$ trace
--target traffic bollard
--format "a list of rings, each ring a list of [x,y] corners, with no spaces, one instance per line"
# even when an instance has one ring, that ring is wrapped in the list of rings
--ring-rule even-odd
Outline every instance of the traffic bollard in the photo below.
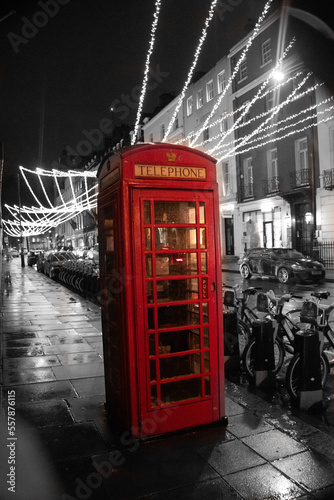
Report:
[[[254,321],[252,325],[252,329],[255,340],[254,365],[255,385],[258,387],[274,387],[276,383],[275,368],[274,343],[274,333],[273,322],[269,319],[260,320]]]
[[[297,332],[295,338],[295,353],[299,353],[300,358],[298,374],[298,405],[300,409],[306,410],[322,406],[323,400],[323,394],[321,380],[321,368],[319,344],[319,335],[317,331],[309,330],[303,331]]]
[[[240,369],[240,358],[238,338],[237,325],[237,313],[234,311],[223,311],[223,320],[224,342],[224,357],[225,371],[235,371]]]

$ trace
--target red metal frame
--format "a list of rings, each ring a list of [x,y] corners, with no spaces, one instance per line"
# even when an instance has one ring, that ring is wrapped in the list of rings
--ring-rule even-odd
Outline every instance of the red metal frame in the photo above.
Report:
[[[118,151],[103,161],[98,176],[100,185],[99,202],[99,221],[101,288],[107,292],[102,307],[107,406],[111,415],[135,436],[142,437],[160,434],[214,422],[225,419],[224,392],[224,362],[221,301],[221,283],[217,185],[215,179],[215,160],[202,153],[185,147],[163,144],[150,145],[140,145]],[[154,211],[154,202],[195,202],[196,223],[166,223],[144,220],[144,202],[151,207],[151,218]],[[190,229],[200,241],[200,231],[206,231],[206,248],[184,249],[155,249],[155,234],[158,229],[162,231],[186,231]],[[187,275],[155,276],[155,260],[157,255],[166,256],[170,261],[174,254],[197,254],[198,269],[196,274]],[[106,251],[104,211],[110,204],[112,199],[117,204],[118,210],[113,223],[117,256],[114,273],[106,270]],[[176,336],[188,335],[197,339],[197,330],[200,338],[200,346],[173,352],[160,351],[159,339],[167,335]],[[178,308],[191,317],[196,315],[191,310],[200,310],[199,322],[191,327],[185,324],[173,326],[158,325],[158,317]],[[158,289],[182,285],[187,282],[198,286],[198,298],[195,294],[176,300],[158,299]],[[166,395],[168,384],[174,381],[178,385],[183,382],[197,397],[180,399],[180,395],[168,403],[161,400],[162,390]],[[115,354],[110,337],[119,335],[120,376],[119,387],[107,378],[113,373],[113,358]],[[193,373],[178,373],[173,377],[160,378],[159,373],[164,368],[179,365],[192,366]],[[113,300],[120,309],[117,328],[109,326],[115,322],[110,315]],[[147,250],[144,237],[146,229],[151,229],[153,249]],[[111,277],[118,287],[119,296],[108,295]],[[151,256],[152,266],[152,276],[146,276],[146,256]],[[207,272],[201,272],[201,253],[207,254]],[[199,220],[199,205],[205,204],[206,217],[205,222]],[[209,329],[209,343],[204,345],[204,329]],[[203,307],[209,310],[209,321],[204,323]],[[191,386],[200,382],[200,395]],[[147,286],[153,292],[148,304]],[[148,320],[148,309],[152,311],[149,329]],[[210,377],[210,394],[205,388]],[[210,367],[204,359],[210,354]],[[151,404],[152,393],[155,403]],[[197,357],[201,363],[196,364]]]

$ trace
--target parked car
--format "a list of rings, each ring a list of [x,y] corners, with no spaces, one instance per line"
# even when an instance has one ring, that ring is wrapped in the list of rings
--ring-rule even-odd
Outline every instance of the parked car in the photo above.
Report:
[[[48,276],[53,279],[57,278],[61,267],[64,263],[70,260],[77,260],[77,258],[73,252],[59,251],[61,252],[50,252],[46,259],[45,259],[43,267],[44,267],[44,273]]]
[[[28,253],[28,257],[27,262],[28,266],[32,266],[36,264],[37,262],[38,255],[33,251],[32,251]]]
[[[48,251],[46,252],[40,252],[38,256],[37,255],[36,268],[39,273],[40,272],[44,273],[44,263],[46,259],[50,252]]]
[[[323,264],[316,260],[306,256],[294,249],[286,248],[254,248],[247,251],[239,260],[241,277],[249,279],[253,274],[277,278],[282,283],[286,283],[293,278],[302,281],[308,281],[317,282],[325,278],[325,268]]]

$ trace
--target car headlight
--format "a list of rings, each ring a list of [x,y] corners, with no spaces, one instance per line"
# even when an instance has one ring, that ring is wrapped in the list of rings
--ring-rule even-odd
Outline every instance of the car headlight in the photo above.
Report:
[[[294,271],[303,271],[304,269],[305,268],[301,265],[297,263],[293,264],[291,265],[293,266],[291,266]]]

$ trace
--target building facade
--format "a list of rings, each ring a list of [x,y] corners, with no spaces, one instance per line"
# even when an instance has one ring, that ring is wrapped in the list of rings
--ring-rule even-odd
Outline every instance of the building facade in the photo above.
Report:
[[[173,143],[179,141],[203,150],[217,159],[217,179],[219,184],[222,246],[222,258],[231,255],[238,256],[248,249],[256,246],[273,247],[293,247],[307,254],[312,254],[323,238],[333,240],[334,223],[330,216],[334,203],[331,193],[334,183],[333,159],[334,127],[331,119],[330,96],[326,94],[326,89],[303,64],[288,26],[283,26],[284,18],[274,14],[262,25],[245,56],[248,36],[230,49],[228,56],[224,57],[208,72],[190,85],[186,92],[178,118],[181,125],[177,137],[170,134],[166,141]],[[163,139],[157,125],[163,122],[165,130],[172,110],[165,108],[143,126],[144,141],[158,141]],[[177,102],[177,97],[171,105]]]

